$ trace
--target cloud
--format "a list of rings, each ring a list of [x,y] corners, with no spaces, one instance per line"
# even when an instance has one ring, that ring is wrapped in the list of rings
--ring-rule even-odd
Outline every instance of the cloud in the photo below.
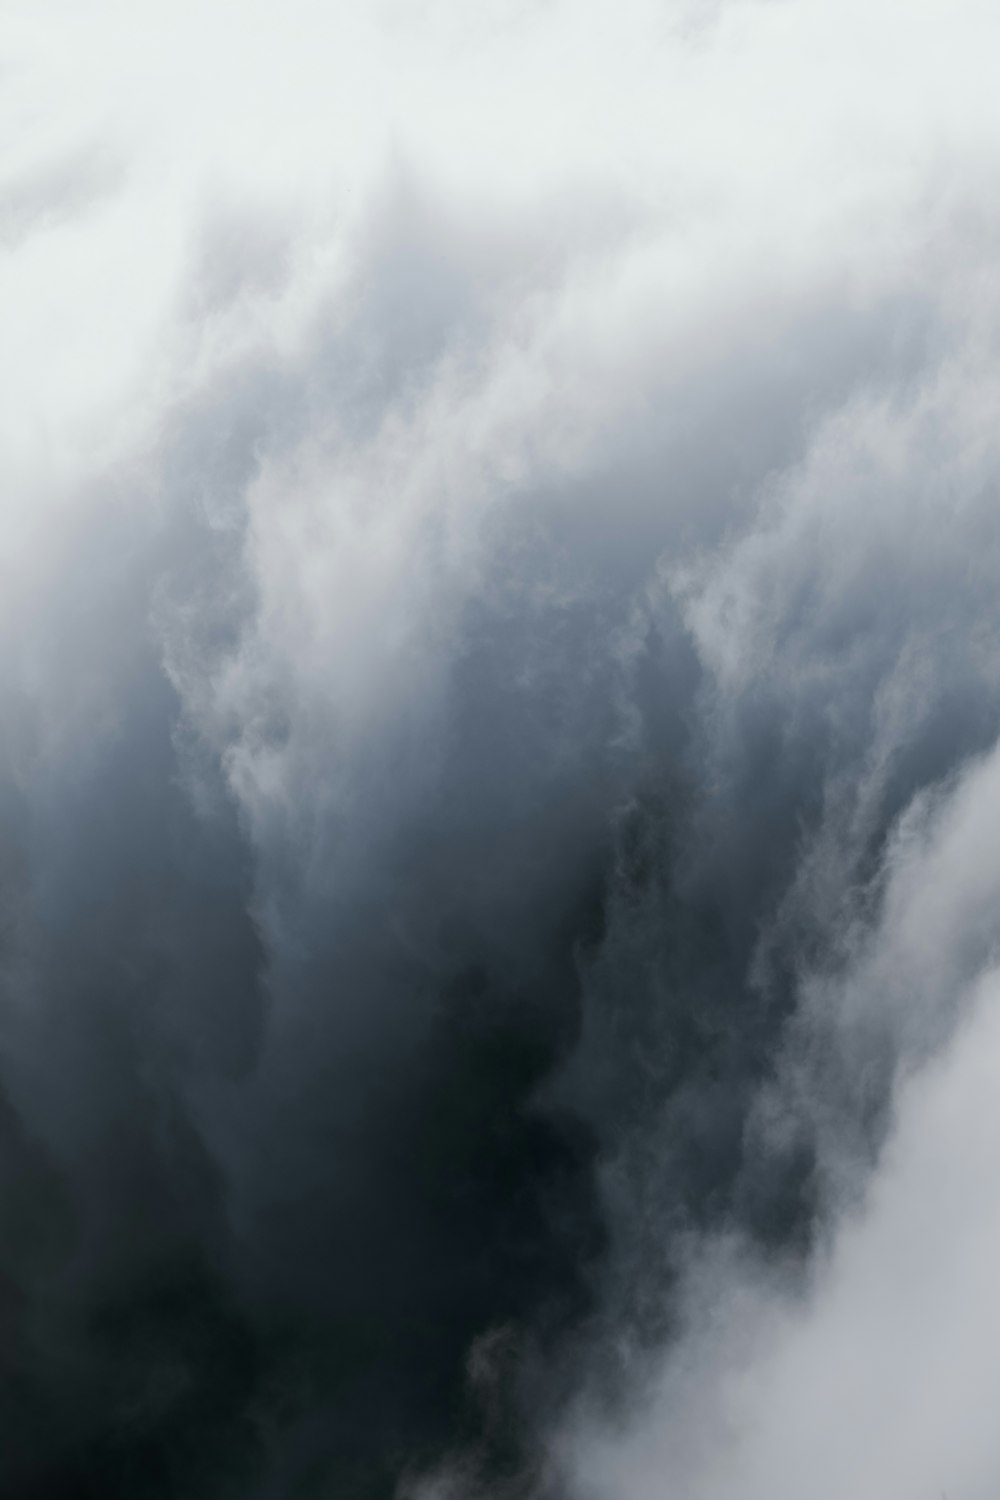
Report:
[[[624,1433],[596,1443],[585,1424],[572,1447],[575,1494],[709,1495],[737,1488],[749,1496],[844,1493],[903,1496],[928,1488],[986,1496],[995,1482],[998,1458],[988,1394],[995,1373],[996,1309],[993,1272],[997,1226],[992,1181],[997,972],[989,965],[965,981],[938,971],[923,992],[949,1014],[958,1006],[961,1021],[932,1061],[901,1068],[894,1095],[893,1123],[873,1177],[859,1199],[827,1198],[823,1234],[803,1275],[788,1276],[724,1235],[700,1246],[687,1265],[682,1330]],[[842,986],[837,1013],[823,1017],[827,1030],[845,1034],[855,1068],[875,1053],[866,1034],[878,1001],[861,1008],[852,992],[876,972],[899,979],[899,925],[914,934],[929,904],[946,914],[933,933],[936,954],[967,950],[968,907],[956,897],[955,873],[971,869],[985,883],[992,856],[983,857],[983,830],[996,820],[996,753],[966,776],[941,812],[925,847],[899,855],[890,880],[886,918],[869,954]],[[837,1152],[843,1137],[835,1131],[824,1147]]]
[[[5,349],[0,580],[0,1174],[14,1208],[0,1239],[7,1346],[1,1473],[11,1495],[556,1495],[840,1491],[985,1493],[997,1464],[987,1425],[991,1205],[985,1149],[996,911],[997,557],[994,24],[979,6],[922,0],[900,21],[889,5],[680,4],[346,6],[36,4],[12,8],[0,129],[17,143],[3,179]]]

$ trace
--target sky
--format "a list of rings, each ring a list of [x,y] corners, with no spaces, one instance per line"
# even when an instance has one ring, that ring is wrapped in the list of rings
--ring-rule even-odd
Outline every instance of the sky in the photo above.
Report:
[[[1000,105],[994,79],[1000,21],[985,0],[285,0],[0,0],[0,1492],[11,1500],[905,1500],[994,1500],[1000,1481],[994,1395],[1000,1375],[1000,554]]]

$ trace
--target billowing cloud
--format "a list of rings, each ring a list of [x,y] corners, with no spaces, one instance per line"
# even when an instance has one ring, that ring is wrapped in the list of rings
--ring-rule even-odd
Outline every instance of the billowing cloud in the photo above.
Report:
[[[74,5],[8,5],[0,102],[0,273],[5,355],[0,447],[0,1308],[0,1476],[10,1496],[441,1496],[582,1500],[863,1494],[987,1496],[1000,1470],[992,1423],[996,1214],[990,1182],[997,939],[1000,693],[997,363],[995,19],[975,3],[846,3],[546,3]]]

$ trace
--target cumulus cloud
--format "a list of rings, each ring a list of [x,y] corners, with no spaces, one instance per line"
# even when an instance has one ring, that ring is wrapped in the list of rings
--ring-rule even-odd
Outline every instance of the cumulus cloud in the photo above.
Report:
[[[0,273],[5,353],[0,449],[0,1182],[3,1186],[0,1473],[11,1496],[663,1496],[988,1493],[1000,1465],[989,1422],[995,1217],[989,1176],[996,947],[998,775],[996,217],[1000,124],[990,70],[997,23],[974,3],[873,3],[543,3],[80,5],[9,4],[3,47]]]

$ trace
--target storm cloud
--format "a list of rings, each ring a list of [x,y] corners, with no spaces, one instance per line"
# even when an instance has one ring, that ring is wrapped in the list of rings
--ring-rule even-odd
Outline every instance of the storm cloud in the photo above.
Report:
[[[1000,933],[999,112],[991,73],[1000,24],[975,2],[680,0],[182,4],[8,0],[0,27],[0,318],[3,334],[0,494],[0,1490],[14,1499],[670,1500],[991,1497],[1000,1464],[991,1400],[1000,1374],[997,973]]]

